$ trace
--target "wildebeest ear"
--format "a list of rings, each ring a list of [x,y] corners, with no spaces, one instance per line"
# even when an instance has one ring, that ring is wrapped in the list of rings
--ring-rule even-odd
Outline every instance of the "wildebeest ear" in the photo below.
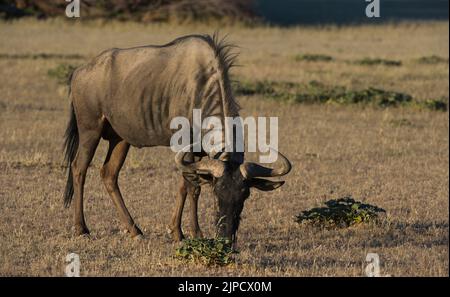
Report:
[[[282,186],[285,182],[283,181],[272,181],[264,179],[254,178],[253,178],[248,181],[250,187],[254,187],[259,190],[264,191],[271,191],[276,189]]]

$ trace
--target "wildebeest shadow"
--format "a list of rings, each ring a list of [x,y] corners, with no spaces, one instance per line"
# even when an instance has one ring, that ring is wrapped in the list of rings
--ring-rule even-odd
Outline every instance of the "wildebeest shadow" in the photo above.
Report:
[[[392,222],[390,223],[386,223],[367,235],[365,239],[359,242],[358,246],[362,248],[376,248],[387,247],[389,248],[407,245],[424,248],[429,248],[437,246],[449,246],[449,222],[415,222],[411,223],[399,222]]]
[[[244,258],[243,262],[269,269],[275,268],[281,270],[296,270],[314,274],[310,267],[325,268],[330,269],[330,273],[336,269],[352,268],[363,269],[367,264],[365,260],[366,252],[371,250],[380,251],[384,248],[397,250],[397,248],[408,250],[412,248],[417,248],[425,252],[431,248],[444,248],[449,246],[449,223],[445,221],[433,222],[414,222],[410,223],[399,221],[387,222],[380,225],[363,225],[357,228],[337,229],[319,229],[311,227],[307,228],[296,226],[282,232],[276,232],[276,226],[271,226],[267,232],[258,236],[252,236],[252,241],[246,244],[243,250],[251,251],[248,258]],[[399,260],[396,265],[408,265]],[[252,254],[259,255],[253,258]]]

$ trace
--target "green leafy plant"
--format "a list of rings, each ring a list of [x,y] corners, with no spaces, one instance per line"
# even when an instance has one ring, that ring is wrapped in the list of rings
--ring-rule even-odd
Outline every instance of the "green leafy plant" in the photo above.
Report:
[[[208,266],[225,266],[234,263],[233,254],[238,253],[232,249],[232,245],[230,240],[223,238],[215,238],[211,239],[205,238],[194,238],[192,239],[187,239],[183,240],[181,246],[175,250],[175,258],[184,261],[192,263],[199,263]]]
[[[49,69],[47,73],[49,77],[54,78],[61,84],[67,84],[72,73],[77,67],[77,66],[69,64],[63,63],[52,69]]]
[[[412,101],[412,96],[402,93],[373,88],[366,89],[355,91],[345,91],[335,96],[330,98],[329,101],[338,103],[343,104],[371,103],[381,107],[398,106]]]
[[[397,60],[390,60],[378,58],[365,58],[358,60],[354,61],[354,64],[362,65],[366,65],[370,66],[375,65],[394,66],[401,66],[402,64],[402,62]]]
[[[86,59],[86,57],[82,55],[76,54],[67,54],[49,53],[45,53],[23,54],[11,54],[1,53],[0,55],[0,59],[30,59],[34,60],[39,59]]]
[[[449,63],[449,59],[448,58],[444,58],[436,55],[433,55],[429,56],[424,56],[417,59],[417,62],[421,64],[434,64],[445,63]]]
[[[447,103],[442,99],[428,99],[420,102],[418,102],[419,106],[420,107],[432,110],[441,111],[447,111]]]
[[[376,206],[355,201],[352,197],[345,197],[335,200],[330,200],[325,203],[326,207],[314,208],[310,210],[303,211],[298,215],[296,217],[296,222],[300,224],[329,228],[340,228],[347,227],[363,223],[376,222],[380,215],[381,214],[385,213],[385,210]]]
[[[254,95],[258,94],[263,95],[272,95],[276,94],[276,90],[274,88],[274,82],[267,81],[263,80],[265,81],[258,81],[254,82],[248,81],[240,81],[236,84],[234,84],[234,92],[237,94],[246,96],[249,95]]]
[[[247,96],[250,95],[260,95],[273,100],[287,102],[313,104],[321,104],[326,103],[330,104],[347,105],[353,104],[364,105],[370,105],[383,108],[390,107],[409,106],[438,111],[447,111],[447,103],[444,99],[422,100],[416,100],[409,94],[370,87],[362,90],[348,90],[342,86],[329,86],[317,81],[311,81],[307,83],[300,83],[262,80],[253,82],[249,81],[242,81],[234,86],[234,94]]]
[[[398,119],[394,119],[389,121],[389,122],[392,126],[399,127],[415,127],[416,125],[411,121],[405,118],[402,118]]]
[[[295,60],[298,61],[319,62],[328,62],[333,61],[333,57],[327,55],[319,54],[301,54],[296,56],[295,55]]]

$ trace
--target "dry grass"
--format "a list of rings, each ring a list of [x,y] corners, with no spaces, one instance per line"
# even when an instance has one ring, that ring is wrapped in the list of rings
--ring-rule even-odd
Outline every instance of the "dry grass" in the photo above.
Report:
[[[294,167],[284,187],[269,194],[255,191],[245,206],[240,233],[240,253],[234,267],[210,268],[180,263],[171,257],[176,246],[166,235],[166,224],[173,208],[175,193],[173,184],[179,176],[172,161],[173,153],[167,148],[131,150],[120,178],[122,190],[130,210],[147,237],[142,241],[135,241],[122,234],[116,212],[100,181],[99,167],[105,154],[105,143],[101,144],[89,172],[86,187],[86,217],[93,236],[89,239],[71,236],[72,211],[62,208],[62,196],[66,178],[61,165],[62,136],[68,117],[68,104],[63,87],[47,77],[47,71],[62,62],[74,62],[59,58],[15,59],[1,58],[0,67],[0,275],[64,275],[65,255],[73,251],[81,255],[81,275],[148,275],[189,276],[194,275],[331,276],[335,275],[364,276],[365,256],[369,251],[380,254],[381,274],[448,276],[449,228],[449,139],[448,112],[419,111],[407,108],[382,109],[317,105],[313,106],[282,104],[255,96],[240,98],[244,115],[280,116],[280,148],[292,161]],[[223,28],[241,48],[241,67],[234,70],[235,75],[248,79],[305,82],[316,80],[327,84],[358,88],[375,87],[409,93],[417,98],[449,98],[449,63],[431,64],[416,63],[419,57],[436,55],[448,59],[448,21],[379,26],[310,28]],[[0,23],[0,53],[53,53],[92,56],[105,48],[166,42],[179,35],[194,32],[212,32],[211,28],[196,26],[175,27],[121,23],[107,24],[52,21],[41,22],[25,20],[11,23]],[[325,201],[349,195],[387,210],[387,222],[380,226],[366,226],[340,230],[321,230],[299,226],[294,218],[300,211],[322,205]],[[200,200],[200,222],[206,234],[213,235],[212,219],[213,203],[210,191],[206,187]],[[403,66],[396,67],[355,65],[347,62],[366,57],[401,60]],[[297,62],[294,57],[304,53],[324,54],[336,58],[330,62]]]

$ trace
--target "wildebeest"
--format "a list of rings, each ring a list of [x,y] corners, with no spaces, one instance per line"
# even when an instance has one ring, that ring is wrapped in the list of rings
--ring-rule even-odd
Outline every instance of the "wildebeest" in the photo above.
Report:
[[[171,118],[182,116],[192,120],[192,109],[201,109],[204,116],[235,117],[239,115],[239,107],[233,96],[228,75],[234,57],[230,52],[231,46],[216,36],[202,35],[188,35],[164,45],[154,45],[104,51],[89,63],[76,69],[71,75],[69,94],[71,113],[65,136],[65,156],[68,167],[68,178],[64,196],[64,203],[67,208],[75,195],[74,220],[76,235],[89,234],[83,212],[83,190],[87,170],[101,137],[109,142],[108,152],[100,173],[105,186],[119,213],[120,219],[133,237],[142,235],[127,209],[118,186],[118,175],[127,155],[130,145],[137,147],[168,146],[174,132],[170,128]],[[178,198],[169,231],[177,241],[182,239],[181,218],[186,196],[191,200],[191,221],[194,236],[201,236],[197,215],[197,203],[202,183],[210,183],[217,200],[219,224],[219,236],[234,238],[239,225],[241,210],[252,186],[265,192],[282,186],[284,182],[255,178],[287,175],[291,168],[290,162],[280,153],[278,159],[281,165],[274,170],[254,163],[244,162],[244,152],[235,152],[209,155],[204,152],[196,153],[183,150],[176,154],[175,159],[177,165],[183,172]]]

